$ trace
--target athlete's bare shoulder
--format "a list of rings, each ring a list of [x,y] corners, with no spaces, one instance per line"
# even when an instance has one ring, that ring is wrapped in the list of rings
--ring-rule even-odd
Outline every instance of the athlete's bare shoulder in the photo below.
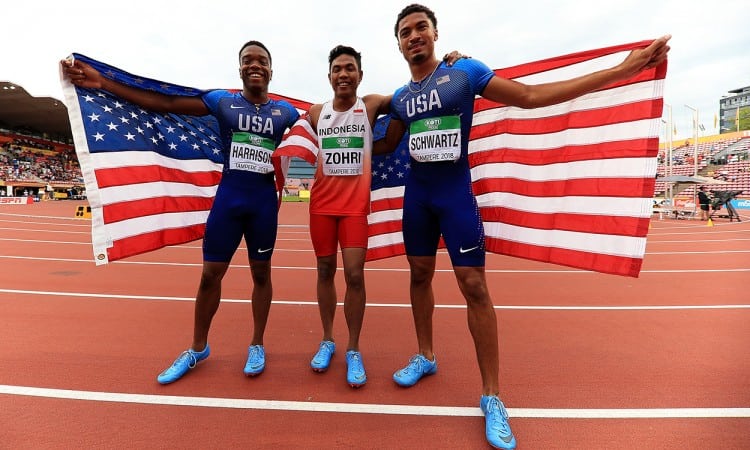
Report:
[[[369,113],[371,113],[377,116],[381,114],[386,114],[390,112],[390,104],[392,95],[368,94],[362,98]]]
[[[313,128],[317,127],[318,119],[322,110],[323,104],[314,104],[309,108],[307,118]]]

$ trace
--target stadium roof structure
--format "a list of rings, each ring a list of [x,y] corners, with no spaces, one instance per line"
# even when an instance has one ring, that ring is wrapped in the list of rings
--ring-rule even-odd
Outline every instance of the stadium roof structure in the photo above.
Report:
[[[681,183],[690,184],[730,184],[726,181],[698,175],[691,176],[685,175],[674,175],[672,176],[664,177],[660,177],[656,178],[656,181],[663,182]]]
[[[61,100],[50,97],[35,97],[31,95],[20,85],[7,81],[0,81],[0,127],[8,129],[30,132],[44,136],[49,139],[72,144],[72,133],[67,108]]]

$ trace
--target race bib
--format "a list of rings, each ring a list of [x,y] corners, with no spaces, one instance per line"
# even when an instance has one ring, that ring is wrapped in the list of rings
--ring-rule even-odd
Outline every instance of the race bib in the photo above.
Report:
[[[410,155],[416,160],[420,162],[453,161],[458,160],[461,154],[461,126],[459,116],[444,116],[440,117],[422,119],[414,122],[410,125],[409,148]]]
[[[363,171],[364,137],[358,136],[342,137],[327,137],[322,139],[322,147],[321,151],[323,159],[322,164],[322,171],[325,176],[333,176],[361,175]]]
[[[237,170],[253,172],[263,174],[271,173],[274,169],[271,160],[271,155],[275,149],[275,144],[273,140],[250,133],[244,132],[234,132],[232,139],[229,156],[229,168],[232,170]]]

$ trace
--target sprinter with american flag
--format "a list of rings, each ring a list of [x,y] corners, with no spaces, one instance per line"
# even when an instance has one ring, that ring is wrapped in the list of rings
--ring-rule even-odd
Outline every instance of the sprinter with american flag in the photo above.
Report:
[[[566,101],[656,66],[666,60],[668,35],[656,40],[646,48],[635,50],[617,66],[560,82],[530,85],[499,77],[483,63],[474,59],[459,60],[453,67],[445,67],[435,56],[435,42],[438,37],[437,20],[433,11],[423,5],[411,4],[398,13],[394,31],[400,50],[410,69],[411,80],[393,94],[391,105],[392,120],[388,130],[388,141],[399,142],[407,129],[411,168],[406,181],[403,209],[403,239],[411,273],[410,290],[413,316],[417,335],[418,351],[404,368],[394,373],[394,381],[401,386],[413,386],[424,376],[436,373],[437,363],[432,346],[434,298],[431,282],[435,271],[436,254],[441,234],[449,253],[457,280],[468,307],[468,324],[473,338],[483,384],[480,406],[486,418],[486,436],[490,444],[499,448],[515,449],[516,440],[509,426],[507,413],[499,395],[499,359],[497,321],[485,278],[485,238],[483,222],[472,188],[468,154],[469,134],[471,130],[475,96],[479,95],[496,102],[524,108],[536,108]]]

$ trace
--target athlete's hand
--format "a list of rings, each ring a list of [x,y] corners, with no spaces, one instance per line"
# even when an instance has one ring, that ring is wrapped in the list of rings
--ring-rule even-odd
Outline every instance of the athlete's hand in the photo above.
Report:
[[[665,35],[655,40],[645,48],[633,50],[620,65],[624,73],[624,77],[628,78],[637,74],[644,70],[656,67],[663,63],[667,59],[667,55],[670,49],[668,42],[671,39],[671,35]]]
[[[444,55],[443,59],[446,63],[446,65],[450,67],[451,66],[458,60],[464,58],[471,58],[471,56],[464,55],[458,51],[455,50],[451,52]]]
[[[62,67],[63,72],[72,84],[81,87],[95,89],[102,89],[102,76],[98,71],[89,65],[77,60],[65,59],[60,62]]]

